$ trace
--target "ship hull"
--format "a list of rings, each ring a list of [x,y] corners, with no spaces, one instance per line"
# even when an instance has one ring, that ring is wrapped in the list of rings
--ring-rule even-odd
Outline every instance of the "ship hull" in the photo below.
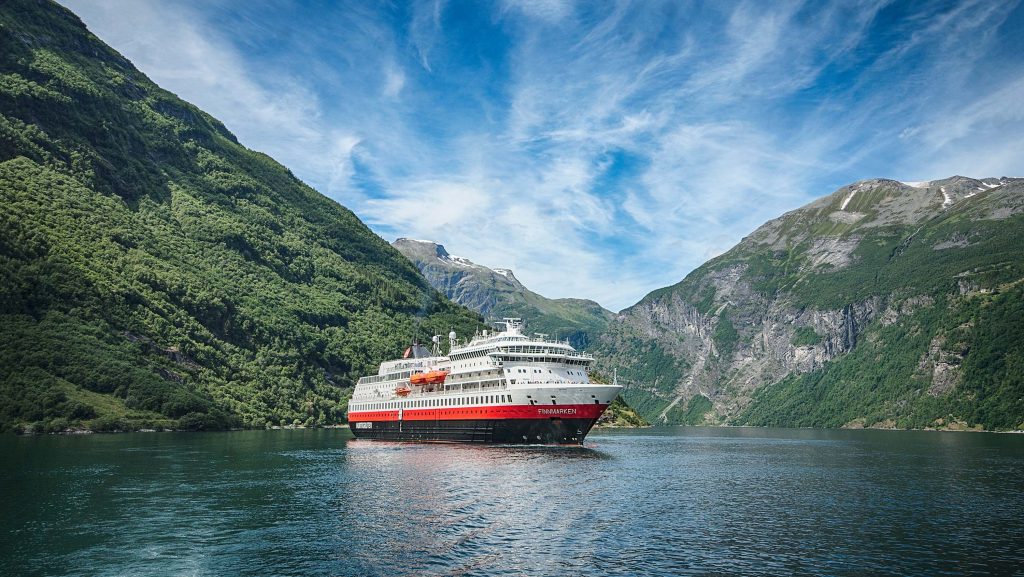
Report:
[[[357,438],[398,441],[445,442],[507,444],[539,444],[580,445],[595,423],[597,418],[539,418],[535,419],[486,419],[440,420],[374,421],[358,421],[350,423],[351,430]]]

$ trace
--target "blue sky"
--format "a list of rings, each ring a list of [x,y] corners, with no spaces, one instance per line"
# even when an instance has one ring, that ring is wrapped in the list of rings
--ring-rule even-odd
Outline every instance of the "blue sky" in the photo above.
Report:
[[[876,176],[916,182],[952,176],[1024,176],[1024,9],[1019,1],[610,2],[557,0],[364,2],[60,0],[81,16],[94,33],[125,55],[153,80],[222,120],[246,146],[272,155],[310,185],[349,208],[388,241],[401,236],[442,241],[450,252],[491,267],[511,268],[528,287],[548,297],[588,297],[615,311],[625,308],[656,288],[673,284],[710,257],[722,253],[760,224],[851,182]]]

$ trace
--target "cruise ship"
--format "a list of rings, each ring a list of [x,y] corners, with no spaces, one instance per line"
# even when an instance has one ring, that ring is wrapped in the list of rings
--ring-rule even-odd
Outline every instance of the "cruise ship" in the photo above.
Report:
[[[521,318],[505,318],[497,331],[483,331],[461,346],[454,332],[449,334],[449,351],[447,355],[440,354],[440,336],[433,337],[433,350],[417,344],[407,347],[402,358],[381,363],[378,374],[359,378],[347,414],[351,430],[357,438],[403,441],[468,442],[507,444],[563,444],[580,445],[597,420],[623,388],[617,385],[591,383],[587,374],[594,357],[577,351],[566,342],[550,340],[544,334],[523,335]]]

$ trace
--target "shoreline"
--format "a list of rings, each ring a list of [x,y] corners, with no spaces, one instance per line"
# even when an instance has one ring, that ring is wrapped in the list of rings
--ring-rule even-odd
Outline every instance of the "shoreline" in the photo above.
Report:
[[[22,437],[30,437],[52,435],[65,435],[69,436],[86,435],[93,435],[141,433],[218,433],[244,431],[275,430],[292,430],[343,429],[350,429],[348,422],[338,424],[315,427],[308,427],[301,425],[276,426],[260,428],[239,428],[204,430],[175,429],[163,428],[159,429],[147,428],[128,430],[95,431],[87,428],[71,428],[54,432],[34,432],[23,429],[12,431],[15,436]]]
[[[981,433],[1004,434],[1024,434],[1024,430],[1011,430],[997,431],[969,428],[919,428],[903,429],[899,428],[847,427],[824,428],[820,427],[794,427],[778,426],[770,427],[746,425],[656,425],[651,424],[639,426],[607,425],[594,425],[593,430],[647,429],[656,428],[685,427],[714,429],[719,428],[784,429],[799,430],[848,431],[934,432],[941,433]],[[68,429],[57,432],[12,431],[15,437],[31,437],[51,435],[65,435],[70,436],[100,434],[157,433],[214,433],[244,431],[340,429],[350,429],[348,422],[339,424],[311,427],[290,425],[259,428],[239,428],[216,430],[154,429],[121,430],[107,431],[95,431],[88,429]]]

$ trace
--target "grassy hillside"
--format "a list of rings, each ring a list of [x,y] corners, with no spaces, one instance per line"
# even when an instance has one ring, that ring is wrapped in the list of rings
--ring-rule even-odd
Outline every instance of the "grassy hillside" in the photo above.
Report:
[[[19,0],[0,3],[0,343],[0,428],[9,429],[30,424],[43,431],[79,424],[102,430],[147,427],[213,428],[296,424],[317,425],[342,421],[347,387],[414,337],[456,330],[471,334],[481,319],[433,290],[405,258],[369,230],[350,211],[310,189],[269,157],[242,147],[220,122],[153,84],[122,57],[90,34],[73,14],[51,2]]]

